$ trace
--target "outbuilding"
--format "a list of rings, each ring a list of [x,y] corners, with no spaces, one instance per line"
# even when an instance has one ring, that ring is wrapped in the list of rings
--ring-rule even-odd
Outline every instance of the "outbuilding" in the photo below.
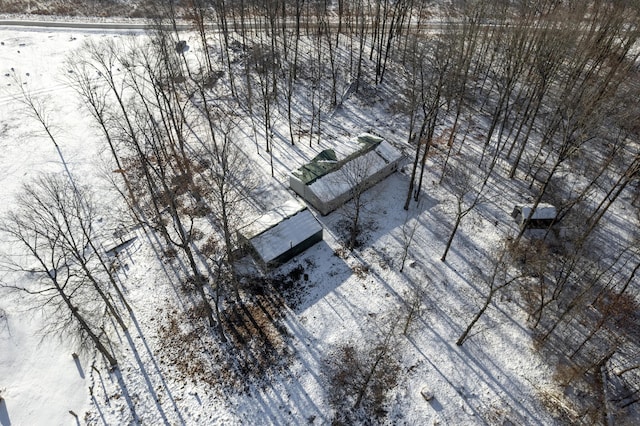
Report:
[[[290,178],[290,188],[322,214],[326,215],[348,201],[353,197],[353,191],[356,186],[361,190],[366,190],[382,180],[397,170],[402,154],[382,138],[368,133],[364,133],[356,138],[346,142],[352,146],[352,153],[340,159],[334,150],[328,149],[321,152],[312,160],[291,173]],[[349,177],[349,170],[357,169],[358,180]]]
[[[544,203],[540,203],[534,208],[533,204],[516,205],[511,215],[516,221],[520,228],[521,227],[525,226],[525,221],[529,220],[527,224],[527,229],[546,229],[553,225],[557,217],[557,211],[555,206]]]
[[[262,267],[267,268],[275,267],[285,263],[308,248],[323,240],[323,228],[310,211],[294,199],[260,217],[250,224],[241,229],[238,233],[238,238],[243,247],[247,248]]]

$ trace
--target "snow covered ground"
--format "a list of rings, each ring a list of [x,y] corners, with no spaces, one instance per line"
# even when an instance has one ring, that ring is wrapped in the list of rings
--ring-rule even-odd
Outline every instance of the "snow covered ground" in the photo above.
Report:
[[[331,421],[329,368],[343,345],[366,347],[393,327],[402,328],[410,300],[417,292],[424,307],[405,336],[398,332],[393,354],[399,365],[398,384],[391,392],[388,417],[393,424],[552,424],[557,421],[541,407],[539,396],[557,393],[550,370],[534,350],[522,308],[507,296],[483,317],[463,347],[454,344],[478,308],[487,289],[475,277],[503,236],[516,230],[507,202],[497,201],[477,209],[463,223],[446,263],[439,261],[454,218],[454,202],[444,187],[438,185],[437,167],[430,162],[422,202],[407,213],[402,209],[408,181],[406,174],[396,173],[366,193],[365,231],[362,248],[351,253],[342,250],[341,211],[318,218],[325,228],[325,240],[280,269],[283,275],[302,267],[309,281],[295,281],[301,288],[296,302],[282,308],[285,328],[277,358],[282,364],[263,372],[262,380],[248,380],[244,386],[227,377],[214,334],[203,333],[189,318],[180,287],[181,264],[160,261],[153,241],[143,233],[125,249],[120,277],[135,314],[130,321],[129,333],[119,335],[119,370],[111,373],[96,356],[73,359],[74,344],[40,336],[37,331],[46,318],[28,309],[17,296],[1,296],[0,308],[6,312],[6,326],[0,325],[0,426],[19,425],[76,424],[75,412],[81,424],[216,424],[325,424]],[[0,29],[0,190],[2,214],[19,191],[19,185],[43,171],[63,172],[57,151],[15,102],[20,83],[39,98],[45,99],[68,167],[99,193],[105,206],[114,198],[102,178],[104,172],[103,149],[65,78],[69,71],[63,61],[83,40],[125,37],[118,32]],[[335,118],[339,131],[354,135],[373,129],[400,146],[406,137],[394,122],[375,109],[363,114],[362,105],[346,105]],[[290,156],[278,157],[276,179],[267,183],[275,192],[272,201],[293,197],[287,189],[287,173],[335,142],[328,140],[311,148],[299,144]],[[399,272],[403,243],[403,225],[418,222],[404,273]],[[268,157],[255,155],[255,160],[268,176]],[[428,402],[420,393],[426,389],[435,396]],[[25,276],[7,275],[3,279],[29,279]],[[21,81],[13,81],[13,71]]]
[[[62,172],[63,168],[54,146],[42,134],[36,123],[30,120],[15,98],[19,95],[18,85],[23,84],[35,95],[46,102],[57,131],[64,143],[61,148],[72,171],[98,182],[100,166],[99,158],[100,148],[92,141],[93,131],[87,127],[86,121],[64,80],[66,71],[63,64],[66,55],[85,37],[102,38],[104,34],[53,32],[42,30],[0,30],[0,162],[2,170],[0,174],[0,190],[4,201],[0,206],[2,214],[10,207],[22,184],[42,172]],[[46,320],[39,311],[29,310],[26,302],[16,295],[12,296],[3,293],[0,303],[0,308],[6,312],[6,324],[0,325],[0,391],[3,401],[0,405],[0,425],[74,424],[70,410],[82,417],[91,407],[87,392],[91,374],[89,360],[74,360],[72,354],[78,350],[66,342],[41,336],[39,331]],[[14,280],[16,276],[5,276],[2,280]],[[14,71],[20,82],[14,81]],[[1,250],[9,250],[5,243]]]

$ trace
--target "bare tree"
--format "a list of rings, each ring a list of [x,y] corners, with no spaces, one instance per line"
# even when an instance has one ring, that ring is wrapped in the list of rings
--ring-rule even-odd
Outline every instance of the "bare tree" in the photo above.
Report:
[[[94,213],[94,207],[87,192],[80,189],[65,160],[56,135],[59,129],[45,100],[33,96],[24,84],[20,84],[21,96],[18,101],[25,106],[27,112],[42,128],[47,137],[54,145],[67,175],[66,182],[53,175],[42,176],[33,186],[25,186],[25,191],[35,199],[39,199],[49,205],[42,206],[48,211],[54,211],[62,215],[65,223],[51,222],[53,226],[61,227],[61,235],[66,236],[67,248],[84,270],[85,275],[94,285],[109,309],[123,329],[127,328],[120,316],[100,289],[96,279],[87,267],[87,260],[85,256],[85,249],[90,249],[92,254],[98,259],[102,271],[106,273],[112,287],[117,293],[127,310],[132,311],[93,239]],[[105,118],[103,114],[96,112],[105,106],[99,101],[100,96],[95,89],[87,97],[94,102],[87,101],[94,109],[95,117]],[[74,240],[68,229],[75,226],[82,232],[80,239]],[[77,86],[82,86],[86,81],[79,77]],[[46,195],[44,199],[36,194],[39,191]],[[88,87],[84,87],[88,91],[92,91]],[[108,134],[106,127],[102,128]],[[105,122],[100,123],[105,126]]]
[[[506,25],[500,25],[498,31],[494,32],[494,49],[499,57],[497,61],[493,62],[489,70],[493,77],[492,79],[498,91],[498,99],[491,114],[491,119],[481,157],[479,162],[481,163],[490,144],[495,131],[501,119],[506,123],[512,104],[512,95],[520,78],[526,67],[526,60],[529,56],[532,48],[530,29],[537,22],[533,19],[532,11],[528,10],[519,17],[519,21],[514,28]],[[495,146],[496,156],[499,151],[499,140]],[[495,164],[495,159],[491,162]]]
[[[484,187],[472,172],[465,166],[458,164],[458,166],[449,170],[445,176],[445,180],[455,198],[456,212],[455,210],[456,219],[450,235],[445,247],[445,250],[440,260],[444,262],[460,224],[467,215],[484,200],[483,195],[483,191]]]
[[[330,361],[329,369],[330,373],[330,392],[331,403],[335,409],[335,423],[357,423],[362,419],[380,418],[383,414],[387,392],[396,385],[399,366],[395,359],[394,352],[398,346],[397,331],[400,319],[396,319],[388,324],[372,339],[367,339],[367,344],[363,347],[356,347],[352,345],[344,345],[339,348],[335,358]]]
[[[48,104],[45,99],[39,98],[33,95],[26,84],[23,83],[14,71],[13,76],[14,83],[20,88],[20,95],[16,99],[18,103],[24,106],[27,115],[39,124],[44,132],[44,134],[53,144],[72,185],[75,185],[73,178],[64,157],[60,146],[58,142],[56,134],[60,129],[55,120],[52,119],[51,114],[52,109]]]
[[[187,143],[190,126],[183,90],[178,85],[183,79],[184,71],[174,47],[174,40],[161,32],[156,32],[153,46],[143,45],[130,46],[125,55],[113,43],[102,46],[91,45],[89,50],[91,63],[100,73],[100,78],[109,88],[122,128],[120,134],[122,156],[129,158],[126,172],[136,178],[130,180],[135,186],[137,201],[146,207],[144,213],[150,215],[150,220],[142,223],[161,233],[169,248],[176,249],[185,255],[204,305],[210,326],[214,326],[213,311],[204,290],[206,283],[194,251],[193,238],[194,218],[183,214],[183,206],[198,201],[200,197],[194,183]],[[120,77],[115,74],[114,68],[122,69],[125,75]]]
[[[371,186],[371,178],[377,161],[381,161],[375,152],[370,151],[348,161],[334,174],[338,188],[342,188],[346,187],[350,201],[344,205],[342,211],[348,223],[348,238],[347,247],[350,251],[357,247],[358,243],[358,237],[361,231],[361,216],[367,205],[366,199],[363,196],[364,192]]]
[[[318,144],[321,138],[323,97],[321,88],[326,66],[323,48],[315,47],[315,57],[316,61],[311,70],[311,82],[310,87],[311,107],[309,134],[309,146],[312,147],[313,135],[315,131],[317,134]],[[316,42],[318,46],[321,46],[322,42],[321,32],[318,30]],[[316,128],[314,131],[314,124]]]
[[[432,45],[419,38],[413,45],[413,61],[419,61],[413,68],[419,71],[420,100],[419,104],[422,110],[422,123],[419,132],[416,136],[416,151],[404,209],[408,209],[411,197],[417,202],[421,191],[427,159],[432,146],[436,128],[441,118],[441,110],[446,104],[446,93],[448,82],[448,75],[451,68],[450,50],[448,44],[449,40],[438,40]],[[427,53],[422,52],[426,49]]]
[[[248,67],[256,72],[259,90],[258,92],[261,103],[263,117],[263,121],[266,153],[269,153],[271,171],[271,175],[274,176],[273,158],[273,125],[274,101],[277,97],[276,70],[279,58],[275,56],[275,52],[263,44],[254,44]],[[247,85],[251,84],[248,79]]]
[[[419,222],[417,218],[410,218],[408,212],[407,212],[404,223],[401,227],[402,247],[401,263],[400,267],[399,272],[403,272],[406,260],[408,256],[409,250],[412,243],[415,232],[418,226]]]
[[[27,294],[38,307],[43,307],[50,317],[45,331],[67,335],[77,332],[82,344],[91,343],[107,360],[111,366],[117,366],[117,360],[108,347],[110,343],[103,323],[104,317],[103,310],[118,320],[119,316],[102,287],[103,284],[96,281],[87,273],[87,265],[78,260],[79,255],[73,251],[73,245],[68,244],[71,237],[76,241],[85,241],[83,233],[65,210],[60,210],[58,203],[67,201],[70,194],[69,189],[62,193],[51,183],[64,184],[59,181],[42,179],[33,185],[26,185],[13,210],[9,212],[0,225],[0,230],[10,242],[17,246],[19,255],[15,257],[7,258],[3,261],[4,267],[16,273],[20,272],[30,274],[34,279],[23,286],[16,284],[2,284],[2,286]]]
[[[243,154],[237,145],[237,137],[235,133],[236,124],[230,114],[213,110],[206,102],[204,113],[210,132],[209,142],[205,142],[203,147],[209,164],[209,168],[206,179],[210,186],[210,196],[211,206],[216,218],[220,220],[225,247],[225,263],[229,269],[234,288],[236,299],[240,299],[238,288],[238,279],[235,267],[235,233],[244,218],[248,200],[254,194],[257,183],[254,178],[250,160]]]
[[[480,278],[487,286],[487,291],[482,305],[467,326],[456,342],[456,345],[461,346],[468,337],[473,328],[487,310],[494,299],[495,295],[506,287],[523,276],[519,273],[514,274],[510,271],[508,257],[507,242],[494,254],[495,255],[490,275],[480,274]]]
[[[423,301],[425,294],[425,288],[420,285],[415,285],[414,290],[410,290],[405,293],[406,315],[402,332],[402,334],[406,336],[410,333],[410,329],[414,323],[415,319],[421,315],[424,309],[423,306]]]
[[[129,199],[125,195],[123,199],[129,204],[135,205],[135,195],[126,174],[117,143],[118,129],[117,118],[112,110],[109,100],[109,87],[97,79],[101,74],[92,63],[82,56],[76,54],[67,58],[66,66],[74,72],[67,74],[71,85],[80,97],[83,105],[94,119],[100,130],[108,147],[115,165],[114,172],[121,176],[125,185]],[[137,210],[131,206],[132,212]]]
[[[8,329],[8,316],[5,310],[1,308],[0,309],[0,331]],[[0,394],[0,401],[2,400],[2,396]]]
[[[487,5],[485,2],[465,2],[460,12],[462,21],[459,30],[456,29],[457,25],[448,25],[445,31],[451,32],[444,35],[453,38],[451,45],[456,53],[452,60],[452,69],[448,84],[449,84],[450,101],[455,101],[455,109],[454,120],[450,131],[448,143],[450,149],[453,145],[454,139],[457,133],[461,114],[466,102],[465,98],[469,89],[471,79],[470,77],[472,60],[476,52],[481,32],[481,22],[485,17]],[[458,11],[454,8],[450,14],[455,16],[458,15]]]

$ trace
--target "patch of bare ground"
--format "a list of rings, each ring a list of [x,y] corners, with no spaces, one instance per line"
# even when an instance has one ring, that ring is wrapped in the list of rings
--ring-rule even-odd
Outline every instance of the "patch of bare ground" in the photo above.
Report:
[[[284,315],[283,309],[285,305],[280,297],[275,294],[253,295],[250,300],[234,304],[226,308],[224,312],[224,326],[226,335],[229,340],[228,363],[229,369],[232,373],[231,382],[240,385],[249,378],[268,381],[270,376],[283,372],[285,367],[290,363],[292,353],[289,346],[290,335],[282,322]]]
[[[174,369],[176,374],[172,376],[188,381],[201,382],[214,386],[220,383],[219,373],[216,366],[222,359],[220,354],[211,349],[209,335],[211,333],[205,333],[204,321],[192,323],[187,315],[182,314],[177,311],[172,311],[164,321],[160,322],[158,329],[158,337],[163,343],[159,347],[158,360],[167,368]],[[195,308],[189,314],[197,317],[199,309]]]
[[[370,424],[382,423],[386,420],[390,391],[395,388],[399,381],[401,368],[396,358],[394,342],[386,339],[375,344],[360,348],[350,344],[340,346],[335,353],[326,360],[329,380],[329,387],[328,391],[329,401],[334,411],[332,423],[336,425],[357,424],[361,423]]]
[[[566,424],[583,424],[587,425],[607,424],[611,419],[615,419],[615,424],[634,424],[636,416],[633,404],[626,404],[629,400],[626,396],[636,394],[638,387],[638,374],[621,377],[620,370],[616,365],[627,365],[629,349],[636,354],[638,349],[638,335],[637,325],[640,318],[640,311],[634,297],[617,296],[609,290],[604,290],[601,299],[575,313],[572,322],[548,337],[541,333],[536,334],[535,346],[550,365],[555,365],[554,379],[557,384],[557,390],[545,390],[541,392],[541,400],[549,410],[560,421]],[[612,305],[615,300],[615,312]]]
[[[265,295],[271,293],[270,297],[276,297],[283,303],[290,308],[294,310],[299,306],[311,284],[308,280],[309,274],[316,266],[313,261],[306,259],[304,264],[298,264],[290,268],[288,271],[279,273],[272,273],[262,276],[255,276],[249,277],[245,285],[247,291],[252,294]]]
[[[544,388],[542,389],[538,389],[538,397],[542,403],[557,420],[563,419],[566,424],[576,424],[580,416],[579,412],[573,406],[570,400],[566,397],[561,389],[557,388]]]
[[[216,328],[209,328],[206,324],[206,312],[203,305],[197,305],[182,313],[174,310],[159,326],[158,335],[161,341],[159,359],[168,368],[175,369],[178,377],[186,381],[203,382],[216,388],[241,392],[248,391],[250,385],[261,386],[268,383],[270,378],[284,371],[292,358],[292,353],[289,347],[289,334],[282,323],[284,303],[280,297],[272,295],[254,295],[240,303],[229,304],[222,309],[223,327],[227,342],[221,343]]]

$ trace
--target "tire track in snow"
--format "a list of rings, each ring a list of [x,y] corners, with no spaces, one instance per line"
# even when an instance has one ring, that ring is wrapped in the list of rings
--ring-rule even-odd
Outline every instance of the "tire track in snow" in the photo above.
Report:
[[[71,85],[67,83],[59,83],[51,86],[33,90],[28,90],[28,93],[33,96],[39,98],[45,95],[53,93],[61,90],[67,88],[71,88]],[[22,96],[20,91],[18,91],[14,94],[11,94],[3,96],[0,96],[0,106],[4,106],[12,102],[16,102],[20,103]],[[11,83],[12,85],[18,83]]]

